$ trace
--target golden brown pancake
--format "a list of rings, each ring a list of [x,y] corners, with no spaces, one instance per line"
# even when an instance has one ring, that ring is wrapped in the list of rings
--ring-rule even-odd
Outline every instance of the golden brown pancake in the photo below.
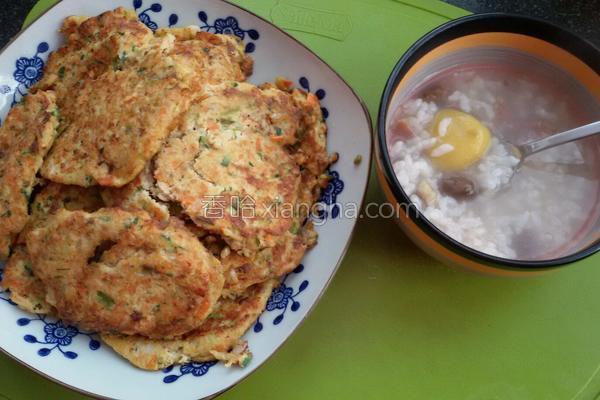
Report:
[[[236,36],[209,33],[200,31],[194,27],[184,28],[164,28],[157,31],[156,36],[160,38],[171,36],[175,38],[173,46],[166,55],[171,61],[172,68],[176,68],[179,79],[189,88],[196,92],[202,92],[207,84],[216,84],[229,81],[245,81],[247,76],[251,75],[253,71],[253,60],[245,54],[243,44]]]
[[[283,215],[276,210],[281,204],[296,204],[300,181],[300,169],[283,146],[279,144],[279,140],[289,140],[288,135],[281,127],[272,125],[271,116],[277,102],[253,85],[241,83],[230,83],[207,89],[207,97],[195,102],[183,117],[180,126],[174,132],[156,158],[155,183],[164,199],[180,203],[185,213],[199,226],[208,231],[222,236],[231,248],[248,257],[254,257],[261,248],[274,246],[276,238],[292,228],[294,223],[293,216]],[[279,115],[281,126],[291,131],[298,119],[293,109]]]
[[[277,88],[290,93],[294,106],[300,110],[300,122],[295,134],[295,141],[288,148],[295,160],[302,170],[302,182],[299,197],[299,203],[303,205],[300,209],[302,217],[306,218],[311,205],[318,200],[322,188],[326,187],[329,178],[326,172],[328,166],[337,160],[337,154],[329,155],[327,151],[327,128],[318,98],[314,94],[293,88],[292,82],[279,77],[274,84],[267,83],[260,86],[265,91],[273,91]]]
[[[174,120],[187,106],[186,98],[177,82],[177,76],[169,74],[166,63],[160,56],[161,49],[155,46],[152,50],[153,59],[157,59],[158,64],[153,64],[150,58],[145,58],[142,65],[147,65],[147,69],[143,71],[132,67],[108,71],[94,80],[86,81],[73,98],[72,111],[66,118],[64,130],[46,159],[41,172],[44,177],[55,182],[86,187],[96,185],[120,187],[128,183],[140,173],[144,166],[159,149],[163,139],[167,136]]]
[[[153,38],[152,31],[139,21],[135,11],[118,8],[91,18],[76,16],[66,18],[60,30],[66,41],[65,45],[50,54],[41,81],[32,90],[40,89],[45,90],[52,89],[57,93],[58,103],[61,108],[72,102],[73,94],[78,92],[86,82],[97,78],[106,72],[112,70],[114,66],[119,66],[124,60],[138,57],[142,54],[141,49],[145,48]],[[63,111],[65,115],[69,112]]]
[[[10,299],[20,308],[31,313],[35,313],[46,314],[52,312],[52,306],[45,301],[46,291],[42,282],[35,276],[26,247],[22,244],[17,244],[14,249],[5,267],[2,280],[0,283],[4,289],[10,289]]]
[[[133,21],[131,14],[120,9],[78,24],[79,19],[67,24],[63,31],[71,32],[67,45],[59,50],[49,64],[49,75],[38,84],[40,88],[52,88],[64,94],[59,102],[62,118],[60,129],[62,133],[45,162],[41,172],[44,177],[55,182],[87,187],[94,185],[121,187],[128,183],[140,173],[144,166],[156,153],[176,122],[177,117],[186,110],[189,102],[194,96],[200,96],[205,85],[234,80],[244,80],[251,67],[239,41],[229,37],[197,31],[193,38],[179,39],[167,30],[156,36],[138,21]],[[73,62],[73,58],[83,57],[82,62]]]
[[[326,128],[316,96],[297,90],[287,89],[284,83],[278,82],[279,87],[267,83],[260,88],[244,83],[216,86],[207,91],[207,97],[195,102],[184,116],[181,123],[156,158],[155,176],[159,194],[163,199],[180,203],[184,212],[201,228],[215,235],[221,236],[230,248],[227,259],[220,258],[226,266],[224,295],[234,295],[257,283],[286,274],[295,268],[308,248],[312,247],[317,239],[311,224],[304,224],[311,206],[328,180],[325,171],[331,160],[326,151]],[[246,205],[250,207],[250,217],[245,215]]]
[[[132,182],[121,188],[102,188],[101,193],[104,201],[107,207],[117,207],[126,210],[141,210],[145,211],[158,221],[168,222],[170,215],[168,206],[154,198],[153,194],[154,186],[154,180],[150,168],[150,163],[143,170]]]
[[[25,97],[21,103],[12,108],[0,129],[0,260],[6,259],[9,255],[11,243],[26,224],[28,219],[28,204],[31,193],[36,182],[36,175],[42,164],[43,159],[55,140],[58,122],[54,92],[39,92]]]
[[[248,287],[272,278],[279,278],[289,273],[298,266],[307,250],[316,245],[317,235],[310,221],[295,234],[288,232],[278,239],[276,246],[263,249],[252,259],[243,256],[232,250],[217,255],[224,267],[225,283],[223,291],[223,297],[234,297],[245,291]]]
[[[102,207],[103,203],[97,190],[93,188],[88,189],[72,186],[65,186],[51,183],[36,195],[31,207],[31,217],[28,223],[19,236],[12,253],[5,267],[1,285],[6,289],[10,290],[11,300],[27,312],[46,314],[52,312],[52,306],[46,302],[46,290],[41,280],[35,276],[31,260],[25,244],[25,238],[28,232],[41,224],[50,215],[62,209],[71,210],[83,210],[92,212]]]
[[[251,356],[244,343],[240,343],[240,339],[256,320],[263,310],[273,289],[278,283],[274,280],[270,280],[261,284],[250,287],[241,295],[232,299],[220,299],[209,318],[197,329],[179,339],[171,340],[154,340],[138,336],[128,336],[105,334],[101,336],[102,340],[137,367],[149,370],[158,370],[171,365],[193,361],[206,361],[220,359],[245,366]],[[238,346],[242,351],[229,353]]]
[[[172,217],[168,226],[164,227],[144,212],[130,212],[107,208],[92,213],[60,210],[30,232],[26,238],[27,249],[30,255],[34,274],[41,279],[47,290],[46,301],[54,307],[58,316],[87,330],[141,335],[157,338],[176,337],[199,327],[212,309],[222,290],[223,278],[220,264],[184,226],[182,222]]]

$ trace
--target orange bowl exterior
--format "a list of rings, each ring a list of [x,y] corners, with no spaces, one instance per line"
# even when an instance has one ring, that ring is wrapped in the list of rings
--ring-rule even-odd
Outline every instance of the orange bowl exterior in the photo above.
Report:
[[[600,250],[600,237],[579,253],[558,259],[539,261],[508,260],[488,255],[469,248],[457,242],[439,230],[418,212],[410,214],[410,201],[396,179],[387,150],[385,122],[389,105],[398,92],[402,90],[409,78],[426,65],[455,51],[484,46],[503,47],[530,54],[564,70],[584,86],[600,103],[600,51],[590,44],[570,33],[550,24],[533,19],[502,14],[481,14],[461,18],[441,26],[426,35],[410,48],[397,64],[388,81],[380,104],[375,151],[378,179],[388,201],[407,212],[397,214],[396,221],[407,236],[426,252],[446,264],[488,274],[504,276],[527,276],[536,275],[591,255]]]

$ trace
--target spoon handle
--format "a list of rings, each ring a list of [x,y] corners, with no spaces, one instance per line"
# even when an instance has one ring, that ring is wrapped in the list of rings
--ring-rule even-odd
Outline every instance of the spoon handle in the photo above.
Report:
[[[523,158],[541,151],[550,148],[600,133],[600,120],[592,123],[582,126],[538,140],[530,142],[517,146]]]

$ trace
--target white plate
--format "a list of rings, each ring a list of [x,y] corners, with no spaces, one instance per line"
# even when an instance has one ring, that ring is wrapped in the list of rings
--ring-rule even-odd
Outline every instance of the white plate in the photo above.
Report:
[[[52,319],[25,313],[9,302],[7,293],[0,293],[0,346],[3,351],[31,368],[61,384],[98,397],[129,399],[197,399],[220,393],[240,381],[268,359],[298,326],[317,302],[333,276],[348,246],[368,181],[371,153],[371,126],[368,113],[356,94],[331,68],[301,44],[266,21],[236,6],[220,1],[154,0],[63,0],[34,23],[0,54],[0,116],[4,117],[12,104],[26,94],[28,87],[37,81],[49,52],[60,47],[61,39],[57,31],[63,19],[70,15],[95,15],[119,6],[135,8],[142,21],[151,27],[198,25],[211,32],[236,34],[242,38],[255,61],[255,72],[250,80],[254,83],[272,81],[278,76],[283,75],[317,94],[321,100],[330,130],[328,149],[339,153],[341,159],[330,169],[334,178],[322,197],[326,206],[318,227],[319,244],[306,254],[301,264],[270,297],[266,310],[246,336],[255,357],[247,368],[225,368],[221,364],[207,363],[187,364],[156,372],[147,372],[135,368],[114,353],[94,335],[63,324]],[[364,159],[358,166],[353,163],[358,154]]]

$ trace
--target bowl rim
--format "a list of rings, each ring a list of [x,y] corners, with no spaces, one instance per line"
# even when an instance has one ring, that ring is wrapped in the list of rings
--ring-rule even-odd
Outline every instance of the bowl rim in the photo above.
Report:
[[[377,165],[396,200],[409,218],[418,228],[447,249],[467,259],[493,268],[522,271],[542,270],[556,268],[582,259],[594,254],[600,250],[600,239],[573,254],[548,260],[516,260],[490,255],[467,246],[451,237],[438,228],[418,211],[410,212],[411,201],[400,184],[393,170],[391,159],[388,150],[386,136],[386,123],[389,105],[393,99],[397,86],[411,67],[429,51],[451,40],[476,33],[499,32],[522,34],[547,41],[569,52],[588,65],[591,69],[600,75],[600,49],[590,42],[571,32],[557,25],[540,19],[507,13],[482,13],[463,17],[450,21],[435,28],[416,41],[403,55],[396,64],[387,81],[381,97],[377,120],[376,136]]]

